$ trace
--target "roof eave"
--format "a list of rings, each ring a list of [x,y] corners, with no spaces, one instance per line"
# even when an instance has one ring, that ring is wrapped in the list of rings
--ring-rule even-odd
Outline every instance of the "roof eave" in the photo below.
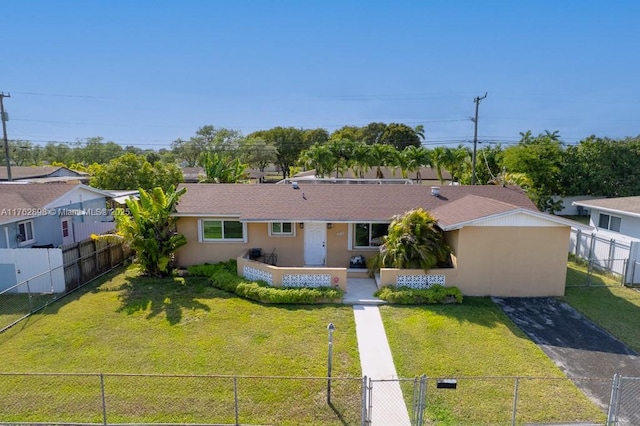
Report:
[[[572,205],[587,207],[591,209],[596,209],[600,211],[633,217],[640,218],[640,213],[630,212],[631,211],[617,209],[579,202],[573,202]]]

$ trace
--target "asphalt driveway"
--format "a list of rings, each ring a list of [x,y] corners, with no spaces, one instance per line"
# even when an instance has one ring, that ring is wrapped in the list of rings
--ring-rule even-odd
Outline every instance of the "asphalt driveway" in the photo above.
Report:
[[[602,329],[566,303],[554,298],[493,298],[494,302],[498,304],[508,317],[528,335],[582,391],[606,412],[608,408],[611,392],[612,378],[615,373],[630,377],[640,377],[640,355],[607,332]],[[640,408],[638,413],[631,413],[630,424],[640,424]],[[599,380],[587,380],[578,378],[601,379]]]

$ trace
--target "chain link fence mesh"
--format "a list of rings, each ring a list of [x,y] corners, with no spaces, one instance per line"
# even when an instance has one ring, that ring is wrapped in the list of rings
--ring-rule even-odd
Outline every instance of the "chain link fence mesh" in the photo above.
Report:
[[[363,380],[359,378],[331,378],[331,404],[327,400],[328,378],[276,377],[258,377],[108,374],[100,375],[65,374],[0,374],[0,422],[36,422],[114,424],[131,423],[212,424],[345,425],[361,425]]]
[[[275,377],[198,375],[80,374],[0,373],[0,422],[31,423],[117,424],[320,425],[378,425],[471,424],[475,425],[576,424],[640,425],[640,378],[623,377],[613,378],[483,377],[462,377],[444,380],[425,376],[413,379],[381,380],[347,377]],[[588,381],[613,391],[611,407],[598,407],[574,386],[582,381]],[[329,403],[327,389],[331,385],[331,398]],[[393,387],[399,391],[397,395],[388,391]]]

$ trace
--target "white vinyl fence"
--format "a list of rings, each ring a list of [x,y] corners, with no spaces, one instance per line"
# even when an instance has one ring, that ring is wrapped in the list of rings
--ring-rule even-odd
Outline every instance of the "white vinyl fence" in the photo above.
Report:
[[[569,248],[569,252],[577,257],[588,261],[590,265],[603,271],[621,276],[624,284],[631,285],[640,284],[640,240],[622,235],[599,231],[586,232],[580,229],[572,228]]]
[[[101,235],[110,232],[115,229],[115,222],[79,222],[77,223],[73,223],[74,240],[77,242],[85,240],[90,238],[92,234]]]
[[[16,293],[63,293],[65,289],[65,280],[63,266],[62,249],[37,248],[39,249],[0,249],[0,294],[6,290]]]

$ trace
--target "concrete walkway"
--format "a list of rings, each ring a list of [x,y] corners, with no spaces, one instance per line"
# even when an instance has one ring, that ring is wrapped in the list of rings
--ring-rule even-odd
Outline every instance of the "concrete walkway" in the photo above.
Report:
[[[410,425],[410,419],[399,384],[391,352],[377,304],[372,295],[376,288],[375,282],[371,280],[359,279],[349,279],[347,293],[351,293],[351,299],[354,300],[354,295],[362,293],[362,301],[369,301],[371,304],[353,304],[359,352],[362,370],[362,375],[372,379],[371,406],[371,425],[401,426]],[[363,286],[356,292],[356,286]],[[365,293],[367,287],[372,292]]]

